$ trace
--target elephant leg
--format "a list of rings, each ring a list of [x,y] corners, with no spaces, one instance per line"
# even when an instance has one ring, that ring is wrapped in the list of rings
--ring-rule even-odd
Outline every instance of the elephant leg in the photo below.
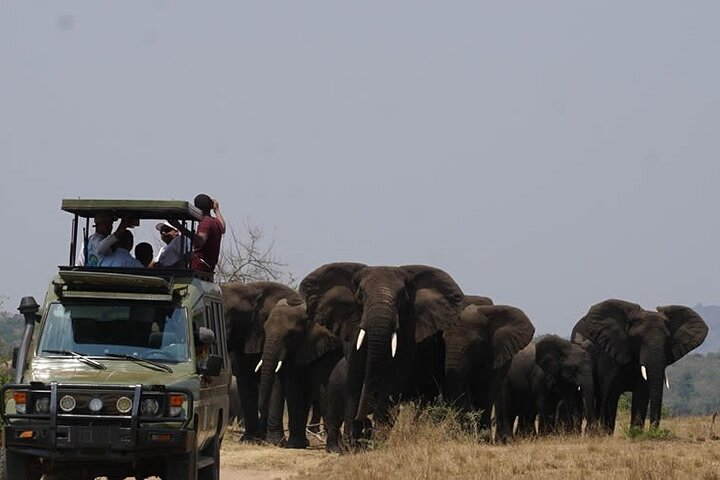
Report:
[[[349,416],[347,405],[348,396],[347,393],[347,363],[345,359],[341,359],[329,375],[326,395],[324,401],[323,418],[327,435],[326,444],[326,451],[331,452],[339,452],[342,445],[340,431],[344,416]],[[350,424],[346,423],[346,428]]]
[[[270,405],[267,422],[267,441],[275,445],[282,445],[285,440],[284,434],[283,419],[285,400],[282,383],[277,377],[274,382],[270,398]]]
[[[236,375],[245,428],[241,441],[249,441],[254,442],[260,440],[264,437],[264,432],[260,432],[258,404],[258,397],[259,393],[257,376],[254,372],[255,366],[259,360],[259,355],[237,355],[237,370]]]
[[[607,398],[604,405],[603,418],[603,422],[606,433],[611,435],[614,431],[616,421],[617,411],[617,407],[620,395],[620,393],[614,390]]]
[[[313,400],[311,403],[311,418],[310,422],[308,426],[308,430],[317,435],[320,431],[320,425],[322,420],[322,416],[321,403],[319,400]]]
[[[305,384],[307,380],[299,371],[286,371],[286,389],[288,412],[289,437],[285,445],[286,448],[306,448],[310,445],[306,435],[306,429],[309,410],[309,404],[306,393]]]
[[[632,394],[631,413],[631,426],[635,428],[643,429],[647,414],[649,398],[649,392],[647,382],[643,381],[638,384],[636,384]]]

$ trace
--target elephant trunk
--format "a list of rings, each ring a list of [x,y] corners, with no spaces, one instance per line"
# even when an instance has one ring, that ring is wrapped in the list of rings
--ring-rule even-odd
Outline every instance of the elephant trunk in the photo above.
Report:
[[[466,394],[466,387],[468,371],[468,354],[463,348],[455,347],[449,347],[446,352],[445,371],[445,377],[446,391],[444,392],[447,401],[452,403],[459,408],[464,408],[469,406],[470,400]]]
[[[379,396],[388,387],[385,380],[390,369],[390,362],[392,358],[392,349],[393,335],[396,331],[397,321],[397,314],[394,309],[387,306],[366,309],[367,316],[361,324],[367,325],[366,334],[367,352],[364,381],[356,415],[356,420],[362,420],[373,411]]]
[[[665,370],[663,366],[660,368],[648,368],[647,374],[648,378],[649,407],[650,423],[651,428],[657,428],[660,422],[662,405],[663,391],[663,386],[665,374]]]
[[[588,384],[582,386],[582,399],[583,403],[584,415],[586,422],[586,427],[588,430],[592,429],[596,421],[595,416],[595,399],[594,386],[592,382]]]
[[[263,433],[266,425],[269,413],[271,395],[278,365],[282,358],[281,343],[278,339],[266,339],[261,362],[260,369],[259,406],[261,426]]]
[[[647,381],[647,386],[649,405],[650,428],[657,428],[660,422],[663,394],[663,387],[665,376],[666,361],[664,348],[659,348],[653,345],[642,349],[640,357],[641,372],[643,379]],[[644,422],[644,418],[640,419]]]

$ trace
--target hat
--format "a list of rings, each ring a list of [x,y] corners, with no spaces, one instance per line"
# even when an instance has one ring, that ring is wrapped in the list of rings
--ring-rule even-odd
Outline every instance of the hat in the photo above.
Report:
[[[155,225],[156,230],[162,233],[163,227],[169,228],[174,230],[178,229],[169,223],[170,222],[164,221],[166,222],[160,222]]]

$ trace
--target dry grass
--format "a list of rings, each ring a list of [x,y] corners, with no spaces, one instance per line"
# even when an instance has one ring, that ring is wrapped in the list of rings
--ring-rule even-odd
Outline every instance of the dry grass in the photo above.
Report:
[[[638,480],[699,478],[720,480],[720,440],[717,436],[720,426],[710,431],[710,417],[664,419],[662,427],[672,432],[672,440],[660,440],[641,438],[629,439],[624,434],[623,423],[619,422],[616,435],[612,437],[558,437],[536,440],[520,440],[508,445],[491,445],[478,441],[477,436],[465,433],[457,427],[456,418],[451,414],[441,415],[418,412],[411,406],[401,409],[393,429],[386,433],[367,451],[352,455],[330,455],[321,450],[291,451],[270,447],[246,446],[227,441],[224,447],[223,465],[229,467],[296,473],[303,478],[399,479],[474,478],[507,479],[532,479],[551,478],[555,480],[605,478]]]

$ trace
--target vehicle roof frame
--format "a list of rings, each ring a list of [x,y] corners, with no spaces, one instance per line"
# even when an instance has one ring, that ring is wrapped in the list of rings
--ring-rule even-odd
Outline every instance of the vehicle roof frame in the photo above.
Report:
[[[187,221],[191,222],[188,230],[195,231],[195,222],[201,220],[203,215],[201,210],[186,201],[176,200],[134,200],[112,199],[79,199],[62,199],[61,210],[73,214],[69,259],[69,266],[75,266],[77,252],[78,230],[80,217],[85,219],[85,225],[83,229],[83,244],[87,245],[90,227],[90,219],[99,213],[110,213],[116,218],[128,217],[137,219],[178,220],[184,228],[188,228]],[[181,241],[181,250],[184,255],[186,241]]]

